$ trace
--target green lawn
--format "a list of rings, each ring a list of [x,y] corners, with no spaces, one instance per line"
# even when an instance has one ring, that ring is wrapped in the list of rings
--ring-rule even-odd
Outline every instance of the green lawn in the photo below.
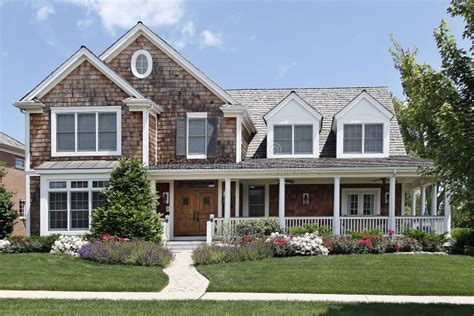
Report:
[[[21,290],[52,290],[75,291],[159,291],[168,284],[168,279],[161,268],[113,265],[101,264],[65,255],[38,253],[29,253],[25,254],[0,254],[0,289]]]
[[[474,295],[474,257],[464,256],[418,255],[339,255],[333,256],[274,258],[250,262],[218,264],[198,266],[198,270],[210,280],[209,292],[282,292],[305,293],[383,294],[406,295]]]
[[[16,300],[0,300],[0,310],[2,315],[119,315],[240,315],[353,315],[362,315],[366,316],[375,315],[470,315],[474,314],[474,306],[456,305],[393,304],[368,304],[364,303],[356,304],[341,303],[299,302],[255,302],[205,301],[128,301],[68,300]]]

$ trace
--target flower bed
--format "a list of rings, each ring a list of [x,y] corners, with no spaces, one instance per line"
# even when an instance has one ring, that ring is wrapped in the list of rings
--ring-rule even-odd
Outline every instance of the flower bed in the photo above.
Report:
[[[4,240],[0,240],[0,253],[17,253],[40,252],[50,252],[51,248],[54,243],[59,237],[59,235],[52,235],[48,236],[33,236],[29,237],[21,236],[13,236],[8,238]]]
[[[66,254],[77,257],[79,256],[79,252],[81,248],[89,244],[89,242],[80,237],[74,236],[60,236],[58,240],[55,241],[51,249],[51,253]]]

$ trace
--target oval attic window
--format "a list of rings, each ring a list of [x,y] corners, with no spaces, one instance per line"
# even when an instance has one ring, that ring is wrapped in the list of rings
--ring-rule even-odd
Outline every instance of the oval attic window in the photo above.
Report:
[[[131,64],[132,73],[138,78],[145,78],[149,76],[151,72],[152,68],[152,58],[149,52],[145,50],[139,50],[134,53],[132,57]]]

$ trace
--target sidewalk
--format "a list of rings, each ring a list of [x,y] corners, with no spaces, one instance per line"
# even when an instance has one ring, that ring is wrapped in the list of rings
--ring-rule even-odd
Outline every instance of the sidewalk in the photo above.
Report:
[[[316,294],[262,293],[235,293],[229,292],[215,293],[206,293],[200,296],[195,292],[91,292],[75,292],[53,291],[24,291],[2,290],[0,293],[0,298],[45,299],[93,299],[116,300],[200,300],[235,301],[296,301],[329,302],[346,302],[369,303],[409,303],[432,304],[442,303],[445,304],[467,304],[474,305],[474,296],[403,296],[389,295],[354,295],[332,294]]]

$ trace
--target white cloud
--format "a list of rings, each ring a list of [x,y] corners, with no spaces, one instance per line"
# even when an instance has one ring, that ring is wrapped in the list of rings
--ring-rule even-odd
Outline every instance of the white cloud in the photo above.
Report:
[[[214,33],[209,30],[205,29],[207,30],[202,31],[201,36],[201,46],[222,47],[223,44],[222,35],[221,33]]]
[[[296,66],[296,62],[292,61],[294,62],[292,62],[288,64],[282,64],[278,66],[278,77],[281,78],[285,77],[289,70],[295,66]]]
[[[193,42],[193,39],[196,32],[196,28],[194,22],[192,21],[187,21],[187,22],[183,24],[180,31],[180,35],[178,39],[171,40],[172,45],[178,50],[182,49],[188,45]]]
[[[89,16],[83,19],[80,19],[76,22],[76,26],[79,28],[86,28],[91,25],[94,21],[95,20],[91,17]]]
[[[187,21],[183,26],[181,30],[182,35],[185,36],[190,36],[190,37],[194,36],[195,32],[195,26],[193,21]]]
[[[182,19],[184,12],[184,7],[183,0],[149,0],[121,1],[117,0],[113,1],[107,0],[70,0],[70,3],[84,7],[90,12],[95,12],[100,18],[104,26],[110,33],[114,34],[116,28],[126,29],[130,28],[140,21],[151,27],[162,26],[170,26],[178,24]]]
[[[45,4],[40,5],[36,8],[36,12],[35,16],[38,21],[45,21],[50,15],[54,15],[55,13],[54,7],[50,4],[49,3],[45,3]]]

